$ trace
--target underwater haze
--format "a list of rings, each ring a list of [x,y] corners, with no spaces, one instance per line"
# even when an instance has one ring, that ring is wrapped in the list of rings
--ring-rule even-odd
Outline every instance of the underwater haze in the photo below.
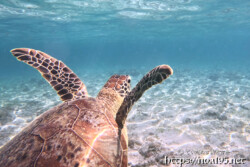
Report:
[[[150,70],[159,64],[168,64],[173,68],[174,74],[163,83],[147,91],[135,105],[129,114],[127,121],[129,141],[129,166],[138,167],[147,166],[151,167],[166,166],[164,157],[204,158],[228,157],[232,159],[243,158],[246,164],[238,164],[234,166],[245,167],[250,166],[250,42],[250,0],[84,0],[0,0],[0,7],[0,146],[8,141],[37,116],[61,102],[56,93],[34,68],[16,60],[10,53],[11,49],[24,47],[40,50],[62,61],[77,74],[87,87],[89,93],[92,97],[96,96],[109,77],[114,74],[127,74],[132,76],[132,87]],[[218,166],[213,163],[206,166]]]

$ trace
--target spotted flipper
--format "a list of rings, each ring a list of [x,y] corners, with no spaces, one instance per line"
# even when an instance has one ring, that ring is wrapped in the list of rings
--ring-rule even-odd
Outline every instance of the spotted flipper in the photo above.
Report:
[[[162,65],[158,66],[153,69],[142,78],[139,82],[125,98],[123,102],[116,115],[116,121],[120,129],[121,128],[122,129],[128,114],[131,109],[133,105],[142,95],[146,90],[152,87],[152,86],[160,83],[166,79],[171,75],[173,74],[173,71],[170,66],[166,65]]]
[[[11,50],[11,52],[18,60],[22,61],[31,66],[37,69],[41,74],[50,84],[57,92],[57,93],[61,98],[62,101],[66,101],[83,98],[87,96],[88,96],[87,90],[86,87],[73,71],[67,67],[64,63],[50,56],[43,52],[37,50],[25,48],[18,48]]]

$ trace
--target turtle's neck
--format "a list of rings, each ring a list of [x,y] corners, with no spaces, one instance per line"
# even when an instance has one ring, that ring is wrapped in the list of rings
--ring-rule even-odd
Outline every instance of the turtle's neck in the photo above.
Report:
[[[116,114],[122,103],[124,99],[123,97],[122,97],[116,92],[112,89],[108,88],[109,89],[103,88],[99,93],[96,99],[110,112],[111,112],[115,119],[116,115]]]

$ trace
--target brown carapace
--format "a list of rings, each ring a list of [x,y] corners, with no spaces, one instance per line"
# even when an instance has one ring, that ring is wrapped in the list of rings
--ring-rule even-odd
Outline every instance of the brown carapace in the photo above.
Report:
[[[0,149],[0,166],[3,167],[127,167],[128,163],[127,153],[128,149],[128,140],[127,131],[125,123],[126,118],[132,106],[142,95],[145,91],[153,85],[160,83],[173,73],[172,69],[166,65],[162,65],[155,68],[147,74],[141,80],[131,92],[130,87],[131,78],[127,75],[113,75],[107,82],[98,94],[96,98],[89,97],[85,86],[77,76],[62,62],[40,51],[24,48],[19,48],[10,51],[17,59],[26,63],[36,68],[58,93],[64,103],[57,106],[45,112],[33,121],[11,140]]]

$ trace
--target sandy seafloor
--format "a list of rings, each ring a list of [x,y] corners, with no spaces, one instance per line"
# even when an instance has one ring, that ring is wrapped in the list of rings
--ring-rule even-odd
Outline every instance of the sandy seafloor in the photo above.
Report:
[[[250,71],[246,70],[242,72],[230,70],[216,69],[217,68],[210,69],[196,70],[181,68],[183,69],[174,69],[174,75],[162,84],[154,87],[145,93],[141,99],[136,103],[129,115],[127,121],[129,141],[129,166],[137,167],[150,166],[154,167],[161,166],[165,166],[164,161],[164,156],[179,158],[196,158],[194,157],[207,158],[225,157],[234,158],[247,158],[246,165],[233,165],[236,166],[245,167],[250,166],[250,147],[249,143],[250,139]],[[55,106],[61,102],[56,93],[44,79],[38,74],[32,77],[22,76],[18,78],[0,79],[0,145],[4,144],[9,140],[38,115]],[[86,85],[90,95],[95,96],[107,80],[113,74],[109,72],[99,74],[82,72],[79,76]],[[123,74],[127,73],[132,76],[132,87],[138,82],[145,72],[149,71],[150,67],[140,70],[122,70],[115,72]],[[222,165],[202,165],[205,166],[224,166]],[[184,166],[201,166],[200,165],[186,165]],[[223,165],[226,166],[234,166],[232,165]]]

